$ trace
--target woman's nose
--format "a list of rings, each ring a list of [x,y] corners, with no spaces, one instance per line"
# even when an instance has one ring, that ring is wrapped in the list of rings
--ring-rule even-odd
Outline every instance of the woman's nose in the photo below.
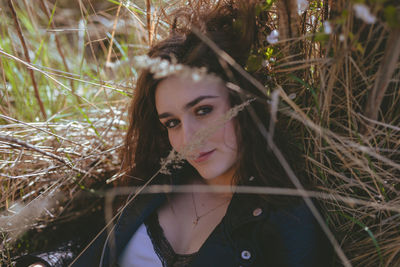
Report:
[[[198,130],[198,126],[196,122],[192,120],[187,120],[182,123],[182,131],[183,129],[182,136],[182,144],[187,150],[186,146],[190,145],[190,144],[193,140],[193,136],[195,135]]]

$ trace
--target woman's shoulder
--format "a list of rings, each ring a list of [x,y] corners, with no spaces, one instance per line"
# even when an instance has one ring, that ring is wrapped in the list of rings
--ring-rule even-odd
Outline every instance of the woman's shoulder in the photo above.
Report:
[[[304,201],[290,202],[284,205],[276,205],[264,198],[258,195],[236,194],[232,200],[232,204],[228,209],[224,224],[236,244],[242,245],[249,248],[262,258],[262,262],[271,262],[272,266],[330,266],[332,261],[332,249],[320,226],[312,213]]]
[[[110,232],[104,231],[94,240],[93,244],[88,247],[80,256],[79,259],[76,259],[73,266],[90,266],[95,265],[100,261],[103,263],[113,263],[117,261],[121,253],[133,235],[146,218],[150,214],[165,200],[165,196],[161,194],[147,194],[145,195],[141,195],[128,200],[124,206],[120,210],[120,215],[116,221]]]
[[[274,223],[282,225],[282,227],[286,227],[286,225],[296,226],[296,225],[300,227],[304,224],[311,226],[315,225],[312,223],[315,219],[311,211],[307,205],[304,201],[299,201],[289,205],[281,206],[271,205],[265,204],[269,206],[269,220]],[[313,205],[315,205],[313,201]]]
[[[269,212],[268,221],[270,225],[274,228],[278,235],[282,244],[284,257],[287,258],[289,266],[329,266],[329,263],[332,262],[333,250],[331,245],[317,220],[307,205],[304,201],[301,201],[288,207],[271,209]],[[316,204],[312,202],[314,206]]]

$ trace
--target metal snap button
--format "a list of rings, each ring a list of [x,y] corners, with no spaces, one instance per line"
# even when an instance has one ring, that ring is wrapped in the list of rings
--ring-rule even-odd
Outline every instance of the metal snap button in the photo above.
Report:
[[[253,215],[253,216],[257,216],[261,215],[263,211],[262,210],[261,208],[256,208],[255,210],[254,208]]]
[[[245,250],[244,249],[241,253],[241,255],[242,259],[249,260],[251,257],[251,253],[249,251]]]

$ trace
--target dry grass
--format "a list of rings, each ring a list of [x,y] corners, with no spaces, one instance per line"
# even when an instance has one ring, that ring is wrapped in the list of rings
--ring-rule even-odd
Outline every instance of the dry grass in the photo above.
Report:
[[[12,252],[12,241],[29,228],[47,224],[63,215],[76,194],[83,191],[96,193],[97,188],[119,170],[118,151],[126,127],[123,116],[126,103],[134,88],[136,72],[132,59],[134,55],[143,54],[150,44],[165,36],[172,20],[169,16],[183,1],[161,1],[156,5],[151,1],[130,1],[122,2],[89,1],[57,2],[44,0],[36,2],[11,0],[16,12],[15,17],[7,5],[0,6],[0,15],[4,18],[0,24],[0,185],[0,224],[2,235],[2,262],[7,263]],[[297,134],[299,146],[303,147],[308,172],[320,194],[311,194],[323,202],[325,218],[346,256],[353,266],[400,266],[399,212],[394,208],[399,206],[400,134],[399,76],[400,32],[399,5],[394,1],[379,2],[370,0],[366,5],[376,19],[373,24],[368,24],[354,14],[354,3],[346,1],[311,1],[304,13],[298,16],[296,1],[291,0],[267,1],[259,17],[260,29],[258,46],[249,59],[248,70],[257,73],[270,94],[281,101],[274,109],[279,119],[286,122],[289,130]],[[271,44],[265,41],[273,28],[279,30],[279,42]],[[18,34],[15,19],[19,21],[22,35]],[[203,6],[210,1],[198,1]],[[43,103],[44,113],[38,100]]]

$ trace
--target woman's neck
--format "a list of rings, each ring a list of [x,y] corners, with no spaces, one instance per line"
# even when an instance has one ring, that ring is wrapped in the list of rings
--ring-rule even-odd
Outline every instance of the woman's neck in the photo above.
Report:
[[[191,183],[195,187],[197,185],[201,185],[199,186],[205,185],[209,186],[209,194],[211,195],[220,197],[225,198],[231,198],[233,194],[234,190],[233,178],[234,170],[232,169],[231,171],[224,173],[224,175],[210,179],[205,179],[203,178],[199,175],[192,180]],[[214,186],[216,188],[222,186],[226,186],[228,191],[224,192],[219,192],[215,190],[213,190]],[[194,192],[196,192],[196,189],[194,188]]]

